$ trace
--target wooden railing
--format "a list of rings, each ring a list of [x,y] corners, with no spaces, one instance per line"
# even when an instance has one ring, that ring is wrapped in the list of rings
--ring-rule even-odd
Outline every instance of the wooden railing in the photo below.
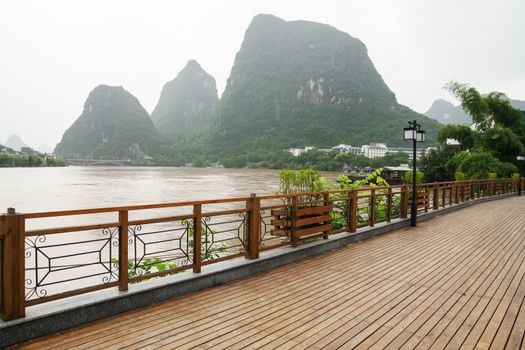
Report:
[[[356,232],[360,228],[407,217],[410,212],[411,187],[405,185],[320,192],[255,196],[210,200],[21,214],[10,208],[7,214],[0,215],[1,301],[0,308],[2,319],[7,320],[24,317],[26,307],[98,290],[117,287],[125,292],[130,284],[191,269],[195,273],[199,273],[204,265],[242,256],[248,259],[258,259],[260,251],[288,245],[297,246],[304,239],[328,238],[330,234],[341,232]],[[518,192],[520,184],[518,180],[505,179],[421,184],[417,186],[417,212],[427,212],[474,199]]]

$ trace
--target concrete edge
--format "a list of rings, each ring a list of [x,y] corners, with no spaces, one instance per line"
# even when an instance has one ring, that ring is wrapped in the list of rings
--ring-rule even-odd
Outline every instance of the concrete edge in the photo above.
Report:
[[[121,292],[114,288],[82,295],[28,308],[26,318],[7,322],[0,321],[0,348],[48,335],[90,322],[99,320],[135,309],[151,305],[190,293],[256,274],[309,257],[321,254],[357,242],[409,226],[409,219],[398,219],[391,222],[361,229],[355,233],[344,232],[330,236],[328,240],[319,240],[303,244],[296,248],[288,247],[262,252],[258,260],[249,260],[241,258],[203,267],[203,272],[195,275],[190,271],[130,286],[130,291]],[[419,215],[417,221],[425,221],[475,204],[512,197],[517,194],[507,194],[499,196],[477,199]]]

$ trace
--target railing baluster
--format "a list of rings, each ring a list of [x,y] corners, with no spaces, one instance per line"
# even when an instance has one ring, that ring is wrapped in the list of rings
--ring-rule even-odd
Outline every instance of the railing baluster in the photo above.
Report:
[[[374,226],[375,225],[376,217],[376,202],[375,189],[371,189],[370,192],[369,214],[369,224],[370,226]]]
[[[433,188],[433,210],[435,210],[439,209],[439,191],[437,183],[434,183]]]
[[[256,197],[256,194],[251,194],[251,199],[247,203],[247,207],[249,210],[249,217],[248,232],[247,236],[248,238],[248,242],[245,257],[249,259],[255,259],[259,258],[259,251],[260,229],[260,199]]]
[[[401,189],[400,212],[400,217],[405,220],[408,216],[408,187],[407,185],[403,185]]]
[[[128,254],[128,211],[119,211],[119,290],[124,291],[128,290],[129,279],[128,270],[128,263],[129,259]]]
[[[2,238],[2,289],[2,303],[1,318],[5,321],[25,317],[25,220],[24,216],[16,213],[14,208],[9,208],[8,213],[0,217],[0,238]]]
[[[348,194],[351,196],[350,204],[349,217],[349,231],[352,233],[356,232],[357,228],[357,211],[358,191],[356,190],[350,190],[352,191]]]
[[[323,206],[330,206],[330,209],[328,213],[329,213],[330,217],[333,217],[332,213],[333,209],[333,208],[331,205],[329,194],[327,191],[324,195],[323,193]],[[323,232],[323,239],[328,239],[331,230],[328,230]]]
[[[201,273],[202,257],[201,249],[202,233],[202,204],[194,204],[193,209],[194,218],[193,221],[193,235],[194,233],[193,242],[193,273]],[[207,243],[205,241],[205,246]]]
[[[387,222],[391,222],[392,216],[392,203],[393,199],[392,194],[392,188],[388,188],[387,193],[387,207],[386,220]]]
[[[299,201],[297,196],[293,196],[292,199],[291,215],[290,222],[291,220],[291,245],[296,248],[299,244],[299,238],[296,234],[297,220],[297,213]]]

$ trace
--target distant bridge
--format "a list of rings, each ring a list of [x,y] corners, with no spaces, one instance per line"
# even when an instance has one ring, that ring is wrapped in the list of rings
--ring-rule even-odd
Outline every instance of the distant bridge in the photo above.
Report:
[[[68,165],[77,166],[122,166],[131,164],[130,160],[120,160],[98,159],[67,159],[67,161]]]

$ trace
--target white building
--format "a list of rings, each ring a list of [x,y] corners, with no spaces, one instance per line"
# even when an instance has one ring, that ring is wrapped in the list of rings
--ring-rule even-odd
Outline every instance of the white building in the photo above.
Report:
[[[410,162],[412,159],[413,151],[411,147],[389,147],[384,143],[371,143],[360,147],[356,147],[349,145],[341,144],[330,149],[319,149],[319,151],[329,152],[330,151],[336,151],[359,155],[362,155],[369,158],[378,158],[386,156],[388,152],[393,154],[398,153],[403,153],[408,155]],[[286,151],[290,152],[293,156],[297,157],[304,153],[314,149],[313,145],[303,148],[291,148]],[[417,148],[416,153],[416,159],[420,159],[424,155],[432,148],[430,147],[426,149]]]
[[[371,143],[367,145],[362,145],[361,150],[362,155],[363,155],[369,158],[375,158],[384,157],[389,150],[385,143]]]
[[[339,145],[332,148],[332,151],[336,151],[349,153],[352,154],[361,155],[361,147],[354,147],[350,145],[342,144]]]
[[[389,153],[403,153],[408,155],[410,161],[412,160],[413,156],[413,150],[412,148],[402,147],[390,147],[389,149]],[[418,160],[426,153],[426,149],[421,148],[417,148],[416,151],[416,159]]]
[[[304,148],[292,148],[288,149],[288,153],[289,151],[293,156],[297,157],[304,153],[305,153],[314,149],[314,147],[312,146],[308,146],[303,149]]]

